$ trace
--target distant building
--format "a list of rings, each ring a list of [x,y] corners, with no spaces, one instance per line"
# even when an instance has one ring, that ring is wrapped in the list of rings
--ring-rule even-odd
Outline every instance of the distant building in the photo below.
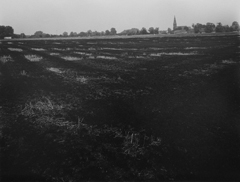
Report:
[[[185,30],[174,30],[174,34],[184,34],[189,33]]]
[[[161,30],[160,29],[159,34],[167,34],[168,33],[167,30]]]
[[[175,16],[174,16],[173,29],[174,31],[177,27],[177,24]]]
[[[175,17],[174,15],[173,29],[174,34],[183,34],[188,33],[189,27],[185,26],[177,26],[177,22]]]

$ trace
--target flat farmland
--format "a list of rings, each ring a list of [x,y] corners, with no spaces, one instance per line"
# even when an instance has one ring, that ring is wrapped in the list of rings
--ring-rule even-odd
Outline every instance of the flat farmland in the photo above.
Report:
[[[197,36],[155,37],[116,39],[25,40],[4,41],[0,42],[0,85],[1,171],[4,180],[41,181],[115,180],[239,180],[240,159],[240,58],[239,35],[224,35],[220,36]]]

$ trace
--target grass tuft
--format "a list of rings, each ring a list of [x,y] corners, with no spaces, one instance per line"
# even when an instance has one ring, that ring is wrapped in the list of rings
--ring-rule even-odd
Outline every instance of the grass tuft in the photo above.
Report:
[[[61,111],[59,110],[63,109],[63,105],[58,105],[53,103],[50,99],[46,97],[42,97],[40,100],[36,101],[32,101],[26,104],[25,105],[24,109],[21,110],[21,113],[22,115],[30,117],[36,115],[40,113],[41,114],[48,114],[55,113],[57,111]]]
[[[0,62],[2,62],[4,64],[8,62],[13,62],[13,61],[12,57],[8,55],[9,56],[1,56],[0,58]]]
[[[27,76],[27,74],[25,70],[22,70],[20,73],[20,75],[25,76]]]

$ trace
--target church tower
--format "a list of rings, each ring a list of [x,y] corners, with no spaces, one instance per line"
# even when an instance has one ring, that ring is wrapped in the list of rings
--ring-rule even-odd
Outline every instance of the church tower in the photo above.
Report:
[[[177,27],[177,24],[175,16],[174,16],[173,29],[174,31]]]

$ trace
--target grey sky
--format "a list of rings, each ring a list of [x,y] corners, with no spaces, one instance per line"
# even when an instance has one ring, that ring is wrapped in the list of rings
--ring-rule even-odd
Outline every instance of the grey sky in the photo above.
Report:
[[[240,24],[240,0],[0,0],[0,25],[8,25],[13,27],[16,34],[17,33],[33,34],[40,29],[43,33],[60,34],[65,31],[69,32],[73,31],[78,33],[82,31],[92,30],[103,31],[115,27],[118,33],[125,29],[146,27],[147,29],[150,27],[159,27],[161,31],[167,29],[168,27],[172,28],[174,14],[176,17],[178,25],[185,25],[190,26],[194,23],[205,23],[210,22],[215,23],[220,22],[224,25],[231,25],[233,21],[238,21]]]

